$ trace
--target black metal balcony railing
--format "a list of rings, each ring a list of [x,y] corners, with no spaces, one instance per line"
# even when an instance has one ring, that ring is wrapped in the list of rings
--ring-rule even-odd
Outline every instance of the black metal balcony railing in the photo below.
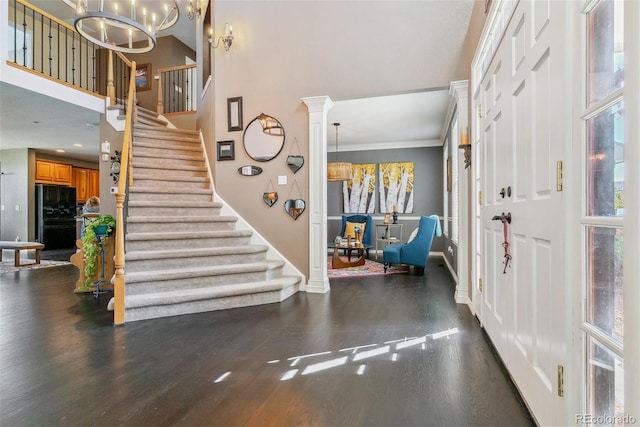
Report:
[[[33,72],[86,91],[104,96],[107,94],[107,51],[81,37],[72,26],[23,0],[9,0],[9,44],[8,60],[16,65]],[[114,60],[114,82],[116,97],[121,101],[126,99],[129,67],[117,56]]]
[[[100,96],[114,96],[113,102],[125,105],[127,100],[130,70],[129,66],[122,57],[85,39],[78,34],[74,27],[23,0],[9,0],[9,43],[8,62],[22,69]],[[192,112],[196,111],[195,64],[158,69],[159,78],[158,113]],[[109,90],[109,56],[113,61],[113,91]]]
[[[158,69],[158,74],[159,78],[158,85],[158,101],[157,112],[160,114],[166,113],[189,112],[196,111],[196,74],[196,64],[192,64]]]

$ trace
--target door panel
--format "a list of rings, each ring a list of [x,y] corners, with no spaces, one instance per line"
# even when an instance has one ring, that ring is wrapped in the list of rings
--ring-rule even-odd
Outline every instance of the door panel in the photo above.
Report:
[[[522,356],[528,358],[532,354],[533,350],[534,331],[533,326],[535,320],[533,310],[534,304],[523,304],[515,313],[514,331],[515,333],[515,344],[522,354]],[[513,274],[516,279],[515,284],[516,284],[513,304],[515,305],[520,301],[534,301],[534,289],[523,285],[532,273],[530,264],[524,263],[518,263],[514,269]],[[531,259],[531,254],[527,246],[526,236],[520,235],[514,235],[512,244],[514,257]]]
[[[562,199],[555,186],[556,162],[562,160],[565,138],[563,120],[569,121],[571,111],[561,77],[568,64],[564,49],[567,2],[520,1],[513,15],[494,57],[495,66],[491,64],[480,84],[483,101],[491,102],[486,115],[479,119],[481,145],[485,155],[480,158],[480,189],[485,196],[480,212],[480,220],[483,257],[481,277],[484,283],[481,311],[481,320],[537,420],[542,425],[566,423],[566,401],[557,395],[557,366],[566,364],[567,356],[568,326],[564,315],[566,307],[563,259]],[[512,257],[510,266],[505,268],[505,255],[503,223],[493,219],[509,212],[513,221],[507,225],[508,250]],[[504,197],[499,193],[502,188],[506,189]],[[491,94],[503,94],[492,99]]]
[[[551,188],[550,177],[554,176],[551,170],[552,160],[550,157],[551,149],[550,129],[551,121],[550,113],[553,109],[550,91],[552,85],[550,67],[550,51],[546,50],[543,55],[537,62],[533,69],[531,77],[533,89],[532,94],[533,115],[532,119],[535,143],[532,154],[533,167],[535,196],[537,198],[546,198],[550,196],[551,192]]]

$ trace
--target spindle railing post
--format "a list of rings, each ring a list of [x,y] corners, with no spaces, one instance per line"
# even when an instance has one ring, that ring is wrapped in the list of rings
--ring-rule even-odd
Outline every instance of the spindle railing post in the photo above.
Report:
[[[113,52],[110,48],[108,51],[107,78],[107,96],[109,99],[111,106],[115,105],[115,95],[114,76],[113,63],[114,65],[113,56]]]
[[[124,255],[125,251],[124,244],[124,202],[126,194],[123,192],[118,192],[115,194],[116,204],[116,227],[115,270],[114,293],[114,325],[121,325],[125,323],[125,284]]]
[[[159,76],[158,81],[157,109],[157,113],[159,114],[163,114],[164,112],[163,99],[163,73],[159,71],[158,76]]]

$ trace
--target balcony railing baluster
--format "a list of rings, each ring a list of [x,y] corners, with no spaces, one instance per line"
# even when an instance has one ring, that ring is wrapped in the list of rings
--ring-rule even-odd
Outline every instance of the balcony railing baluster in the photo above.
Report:
[[[52,40],[53,36],[52,35],[51,21],[49,18],[49,30],[48,34],[49,44],[49,52],[48,56],[49,66],[49,76],[52,76],[52,63],[53,59],[52,44]],[[41,21],[44,22],[44,20]]]
[[[191,77],[196,65],[193,64],[158,69],[161,84],[158,85],[158,103],[157,112],[161,114],[164,113],[177,113],[195,111],[193,103],[193,95],[195,88],[193,87],[195,83]]]
[[[9,43],[9,49],[13,50],[8,56],[9,61],[18,66],[43,75],[49,78],[73,85],[85,90],[106,96],[106,86],[103,80],[106,76],[106,61],[102,60],[105,50],[79,36],[73,27],[30,4],[25,0],[9,0],[9,36],[13,36],[13,41]],[[118,60],[113,83],[117,86],[118,99],[123,100],[126,96],[128,66],[123,66],[122,60]]]

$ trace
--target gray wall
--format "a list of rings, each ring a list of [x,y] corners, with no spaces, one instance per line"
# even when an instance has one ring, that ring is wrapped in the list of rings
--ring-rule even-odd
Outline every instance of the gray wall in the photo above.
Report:
[[[33,153],[27,149],[16,149],[14,150],[0,150],[0,169],[2,174],[0,178],[0,204],[4,209],[0,211],[0,240],[15,240],[18,235],[22,241],[33,240],[35,231],[29,229],[29,224],[35,221],[31,207],[34,202],[34,182],[33,174],[29,172],[30,166],[35,160]]]
[[[339,154],[340,161],[346,161],[358,164],[368,163],[403,162],[414,161],[414,211],[410,214],[398,214],[398,223],[403,224],[403,241],[406,241],[412,231],[417,227],[420,216],[435,214],[439,216],[443,215],[442,147],[411,148],[390,150],[380,150],[341,152]],[[331,240],[340,233],[343,205],[342,182],[329,182],[327,190],[328,238]],[[380,213],[379,194],[376,193],[376,204],[373,219],[374,224],[382,222],[384,215]],[[431,250],[438,252],[443,250],[442,237],[435,237]],[[335,153],[329,153],[329,162],[335,158]],[[379,188],[379,178],[376,174],[376,187]]]

